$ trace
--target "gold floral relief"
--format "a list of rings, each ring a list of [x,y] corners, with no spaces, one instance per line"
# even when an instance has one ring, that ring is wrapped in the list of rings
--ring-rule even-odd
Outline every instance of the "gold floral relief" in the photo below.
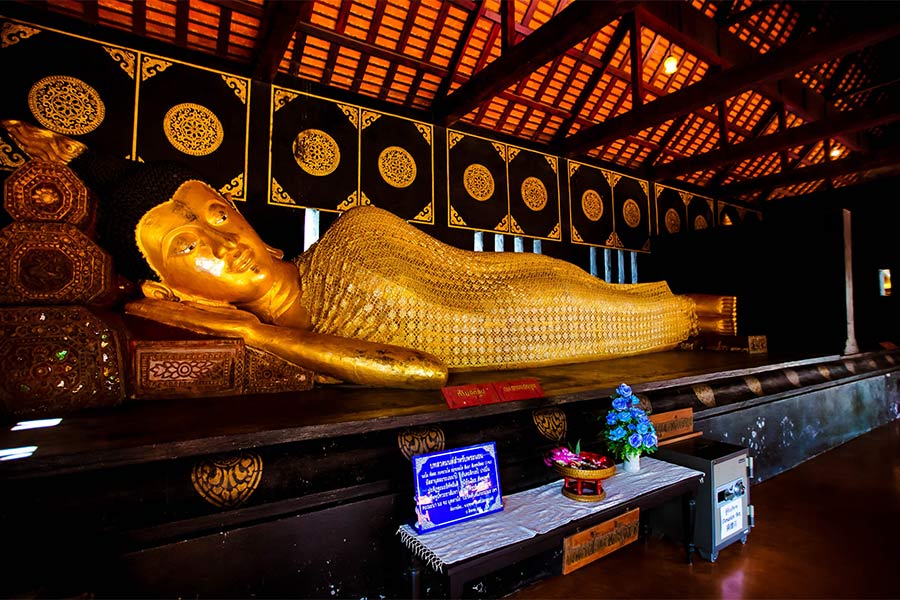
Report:
[[[580,234],[579,234],[573,224],[570,227],[571,231],[571,235],[573,242],[583,243],[584,241]]]
[[[429,223],[433,223],[433,201],[423,208],[412,220],[416,222]]]
[[[228,509],[240,506],[256,491],[260,483],[263,469],[263,461],[259,454],[246,451],[234,454],[199,460],[194,466],[191,473],[191,481],[196,492],[207,502],[218,508]]]
[[[431,146],[432,144],[432,128],[430,125],[419,123],[415,123],[415,127],[423,137],[428,145]]]
[[[465,170],[463,176],[463,183],[465,189],[471,197],[477,201],[487,201],[493,196],[495,189],[495,185],[493,177],[488,168],[480,164],[476,163],[468,166]]]
[[[464,227],[468,225],[465,222],[455,209],[450,205],[450,215],[449,219],[451,225],[456,226],[460,226]]]
[[[670,208],[666,211],[664,219],[666,231],[672,234],[677,233],[681,230],[681,220],[680,216],[676,210],[672,208]]]
[[[617,248],[624,248],[624,246],[616,232],[612,232],[606,241],[605,245],[610,247]]]
[[[272,181],[271,192],[271,201],[278,204],[286,204],[297,205],[295,201],[273,177]]]
[[[604,203],[602,198],[596,190],[588,189],[582,194],[581,201],[581,207],[583,212],[588,219],[595,222],[601,218],[604,210]]]
[[[452,131],[448,132],[448,148],[453,148],[459,141],[463,139],[464,136],[462,134]]]
[[[11,145],[0,138],[0,168],[8,170],[17,169],[26,163],[26,157],[14,149]]]
[[[276,112],[298,97],[299,94],[286,90],[279,89],[275,89],[273,93],[273,98],[274,112]]]
[[[636,228],[641,222],[641,211],[639,206],[634,199],[628,198],[623,205],[623,216],[627,225],[632,228]]]
[[[167,111],[163,121],[163,129],[167,139],[173,147],[185,154],[192,156],[206,156],[216,151],[220,146],[224,138],[223,126],[217,116],[210,110],[204,106],[192,103],[183,103],[174,106]]]
[[[561,240],[561,231],[560,224],[556,223],[552,231],[546,236],[550,239],[557,240]]]
[[[341,154],[337,142],[327,133],[318,129],[311,128],[301,131],[295,138],[292,148],[295,160],[300,167],[307,173],[314,176],[327,176],[334,172],[340,164]]]
[[[248,85],[249,87],[248,80],[232,76],[221,74],[222,79],[226,84],[235,94],[242,103],[246,105],[247,101]]]
[[[364,129],[379,119],[382,115],[379,113],[374,112],[363,109],[361,115],[361,128]]]
[[[698,231],[708,229],[708,223],[706,219],[703,215],[697,215],[694,220],[694,230]]]
[[[94,88],[78,78],[67,76],[48,76],[37,81],[31,88],[28,94],[28,105],[36,120],[47,129],[67,135],[81,135],[92,132],[100,126],[105,116],[105,106],[99,94]]]
[[[695,396],[705,407],[713,407],[716,403],[714,391],[709,385],[701,384],[692,387]]]
[[[546,155],[544,156],[554,173],[558,175],[558,161],[557,157]]]
[[[164,71],[171,66],[173,63],[157,58],[145,55],[142,60],[141,71],[142,75],[141,80],[145,81]]]
[[[565,439],[567,431],[567,420],[565,412],[558,408],[545,408],[532,411],[533,421],[539,433],[548,440],[555,442],[560,442]]]
[[[497,152],[502,160],[507,161],[512,159],[508,157],[507,151],[507,147],[503,144],[495,142],[492,142],[492,146]],[[518,153],[518,149],[510,148],[509,150],[514,151],[514,155]]]
[[[398,433],[397,437],[398,445],[402,454],[409,460],[415,455],[424,454],[441,451],[445,449],[445,436],[443,430],[436,426],[421,426],[423,427],[409,428]]]
[[[579,169],[581,165],[580,164],[575,162],[569,161],[568,166],[569,164],[569,176],[573,175]]]
[[[523,229],[519,226],[514,217],[509,214],[509,232],[515,234],[519,234],[521,235],[525,233]]]
[[[6,48],[12,46],[41,32],[41,30],[23,25],[19,23],[15,23],[7,21],[3,23],[0,29],[0,48]]]
[[[393,187],[402,189],[407,187],[413,183],[417,174],[416,164],[414,158],[403,148],[396,146],[389,146],[380,153],[378,159],[378,168],[383,180]]]
[[[548,201],[548,194],[546,188],[541,180],[536,177],[530,176],[525,179],[521,186],[521,196],[526,206],[531,210],[536,212],[545,208]]]
[[[245,199],[244,178],[243,172],[234,178],[227,184],[218,189],[222,195],[226,195],[233,199]]]
[[[359,121],[360,117],[359,113],[360,111],[358,107],[350,105],[337,104],[341,111],[348,119],[355,128],[359,129],[360,127]],[[373,116],[372,120],[365,125],[367,125],[377,119],[376,113],[369,113],[370,116]]]
[[[621,178],[622,176],[619,174],[601,169],[601,172],[606,179],[610,187],[614,188],[617,183]]]
[[[136,75],[136,64],[137,58],[135,53],[118,48],[113,47],[103,46],[103,48],[109,55],[131,79],[135,79]]]
[[[694,195],[688,192],[680,191],[678,191],[679,195],[684,205],[687,207]]]

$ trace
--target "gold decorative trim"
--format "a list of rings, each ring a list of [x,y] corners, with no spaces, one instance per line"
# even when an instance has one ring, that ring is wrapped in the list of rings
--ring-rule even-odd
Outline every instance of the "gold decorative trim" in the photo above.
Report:
[[[228,509],[240,506],[254,493],[260,484],[263,468],[263,461],[259,454],[247,451],[229,455],[196,461],[191,473],[191,481],[196,492],[208,503],[218,508]]]
[[[442,429],[436,426],[430,425],[413,428],[408,428],[397,433],[397,438],[398,446],[405,459],[410,460],[414,455],[424,454],[441,451],[445,449],[445,435]]]
[[[34,83],[28,94],[27,100],[29,108],[36,119],[42,126],[53,131],[67,135],[82,135],[96,130],[105,118],[105,106],[98,92],[91,86],[80,79],[73,77],[60,75],[45,77]]]
[[[502,160],[507,161],[507,149],[505,145],[500,143],[495,142],[491,142],[493,148],[497,151],[499,155]]]
[[[0,28],[0,48],[5,48],[10,47],[41,32],[42,30],[26,26],[22,24],[7,21],[3,23],[2,28]]]
[[[360,117],[359,112],[359,107],[349,105],[337,104],[337,105],[345,116],[346,116],[353,126],[358,129],[360,128],[359,121]]]
[[[232,199],[245,199],[244,180],[244,175],[241,173],[230,181],[230,182],[219,189],[219,192],[224,195],[228,195]]]
[[[757,396],[762,396],[764,392],[760,381],[757,377],[753,376],[745,376],[744,380],[749,389]]]
[[[561,228],[559,223],[556,223],[553,229],[548,236],[549,239],[557,240],[561,240]]]
[[[364,192],[360,192],[354,191],[349,197],[338,205],[337,209],[341,211],[345,211],[358,206],[366,206],[371,205],[371,202]]]
[[[679,191],[679,196],[680,196],[683,203],[686,207],[688,206],[693,197],[693,194],[689,193],[690,192]]]
[[[650,240],[648,239],[644,244],[641,249],[642,251],[649,252],[650,250]]]
[[[645,195],[649,197],[649,184],[647,181],[643,180],[637,180],[639,184]]]
[[[681,228],[681,218],[678,212],[673,208],[668,208],[664,216],[664,220],[665,228],[668,233],[673,234],[680,232]]]
[[[483,165],[476,163],[472,163],[466,168],[463,174],[463,181],[464,187],[468,194],[474,199],[481,202],[489,200],[493,196],[495,189],[495,185],[493,177],[489,169]]]
[[[293,141],[292,150],[294,158],[303,171],[310,175],[317,176],[326,176],[332,174],[340,164],[341,155],[339,145],[327,132],[313,128],[300,131]]]
[[[220,120],[211,110],[201,105],[192,103],[183,103],[171,107],[167,112],[163,120],[163,128],[166,138],[174,148],[187,155],[194,156],[206,156],[213,153],[219,148],[224,138],[224,129]]]
[[[423,137],[428,145],[432,146],[432,135],[433,130],[431,126],[426,124],[416,122],[415,127]]]
[[[573,175],[580,167],[581,165],[578,163],[571,161],[568,162],[569,168],[569,176]]]
[[[694,220],[693,226],[695,231],[699,231],[707,229],[709,225],[706,219],[703,215],[697,215]]]
[[[276,112],[298,97],[299,94],[287,90],[279,89],[275,89],[273,93],[273,98],[274,112]]]
[[[624,202],[622,213],[626,224],[632,228],[636,228],[640,225],[642,216],[640,207],[634,199],[630,198]]]
[[[453,131],[448,131],[448,149],[451,148],[464,138],[464,135]]]
[[[571,231],[572,241],[580,243],[584,243],[583,239],[577,231],[573,224],[570,227]]]
[[[0,168],[5,169],[15,169],[25,164],[26,160],[25,156],[18,152],[9,144],[0,139]]]
[[[134,80],[136,76],[136,62],[137,58],[135,53],[118,48],[106,46],[102,46],[103,48],[109,55],[132,80]]]
[[[420,211],[411,221],[433,224],[433,202],[431,202]]]
[[[451,204],[450,209],[450,224],[454,226],[460,226],[467,227],[467,225],[463,219],[459,215],[453,206]]]
[[[157,58],[145,55],[142,58],[141,72],[142,76],[140,80],[145,81],[164,71],[174,63]]]
[[[524,230],[522,230],[513,217],[509,214],[509,232],[517,234],[525,234]]]
[[[247,80],[242,78],[221,74],[222,79],[226,84],[235,94],[243,104],[247,105],[247,96],[249,84]]]
[[[527,207],[531,210],[537,212],[544,209],[547,205],[548,201],[548,192],[543,182],[538,177],[529,176],[522,182],[520,191],[522,199]]]
[[[654,183],[654,194],[657,198],[657,200],[659,196],[665,188],[666,187],[658,183]]]
[[[615,187],[617,183],[621,178],[622,176],[619,174],[601,169],[601,172],[611,187]]]
[[[798,373],[792,369],[785,369],[784,374],[787,379],[794,387],[798,387],[802,384]]]
[[[510,225],[509,221],[511,217],[507,213],[503,218],[498,225],[495,226],[494,231],[506,233],[510,232]]]
[[[362,190],[360,192],[359,206],[368,206],[372,205],[370,200]]]
[[[532,412],[532,419],[539,433],[548,440],[555,442],[561,442],[565,439],[567,431],[567,418],[565,412],[558,408],[545,408],[543,409],[537,409]]]
[[[395,188],[401,189],[409,186],[415,181],[417,174],[417,167],[414,159],[410,153],[403,148],[396,146],[388,146],[379,154],[378,161],[378,169],[380,174],[386,183]]]
[[[557,157],[545,155],[544,156],[554,173],[558,175],[558,161]]]
[[[521,149],[514,147],[507,147],[507,156],[506,161],[510,162],[520,153]]]
[[[606,241],[605,245],[610,246],[616,248],[624,248],[624,244],[621,241],[616,232],[612,232]]]
[[[596,222],[601,218],[604,211],[604,204],[602,196],[597,191],[592,189],[588,189],[582,194],[581,203],[582,211],[589,220]]]
[[[271,195],[271,201],[279,204],[285,204],[298,205],[295,201],[274,178],[272,178]]]
[[[363,109],[361,113],[361,129],[364,129],[379,119],[382,115],[382,114],[370,111]]]
[[[829,380],[833,377],[828,367],[824,365],[819,365],[816,370],[821,374],[824,379]]]
[[[705,407],[712,407],[716,405],[715,395],[713,390],[709,385],[701,384],[699,385],[691,386],[695,396]]]

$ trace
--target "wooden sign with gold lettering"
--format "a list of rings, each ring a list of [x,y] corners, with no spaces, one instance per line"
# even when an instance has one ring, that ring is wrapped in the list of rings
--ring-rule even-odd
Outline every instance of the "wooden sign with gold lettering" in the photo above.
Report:
[[[637,540],[639,528],[639,509],[636,508],[615,518],[564,539],[562,573],[567,574],[632,542]]]
[[[687,408],[650,415],[650,420],[656,430],[658,439],[661,441],[680,436],[693,432],[693,408]]]

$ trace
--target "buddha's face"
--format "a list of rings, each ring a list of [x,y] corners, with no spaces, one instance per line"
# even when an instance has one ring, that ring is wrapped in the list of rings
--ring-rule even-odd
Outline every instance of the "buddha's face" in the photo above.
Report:
[[[177,294],[196,296],[211,300],[242,304],[258,300],[272,288],[276,275],[274,250],[268,247],[239,212],[213,189],[199,181],[189,181],[181,186],[171,200],[157,206],[146,213],[137,227],[137,241],[148,262],[165,284]]]

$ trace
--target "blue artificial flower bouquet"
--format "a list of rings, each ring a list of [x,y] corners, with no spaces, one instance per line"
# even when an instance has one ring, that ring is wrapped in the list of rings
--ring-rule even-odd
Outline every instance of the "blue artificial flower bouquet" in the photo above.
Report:
[[[612,397],[612,409],[605,415],[606,427],[604,434],[609,452],[618,459],[624,460],[629,457],[637,457],[643,454],[649,454],[657,450],[658,442],[656,431],[645,411],[638,408],[639,400],[632,392],[631,388],[627,384],[621,383]]]

